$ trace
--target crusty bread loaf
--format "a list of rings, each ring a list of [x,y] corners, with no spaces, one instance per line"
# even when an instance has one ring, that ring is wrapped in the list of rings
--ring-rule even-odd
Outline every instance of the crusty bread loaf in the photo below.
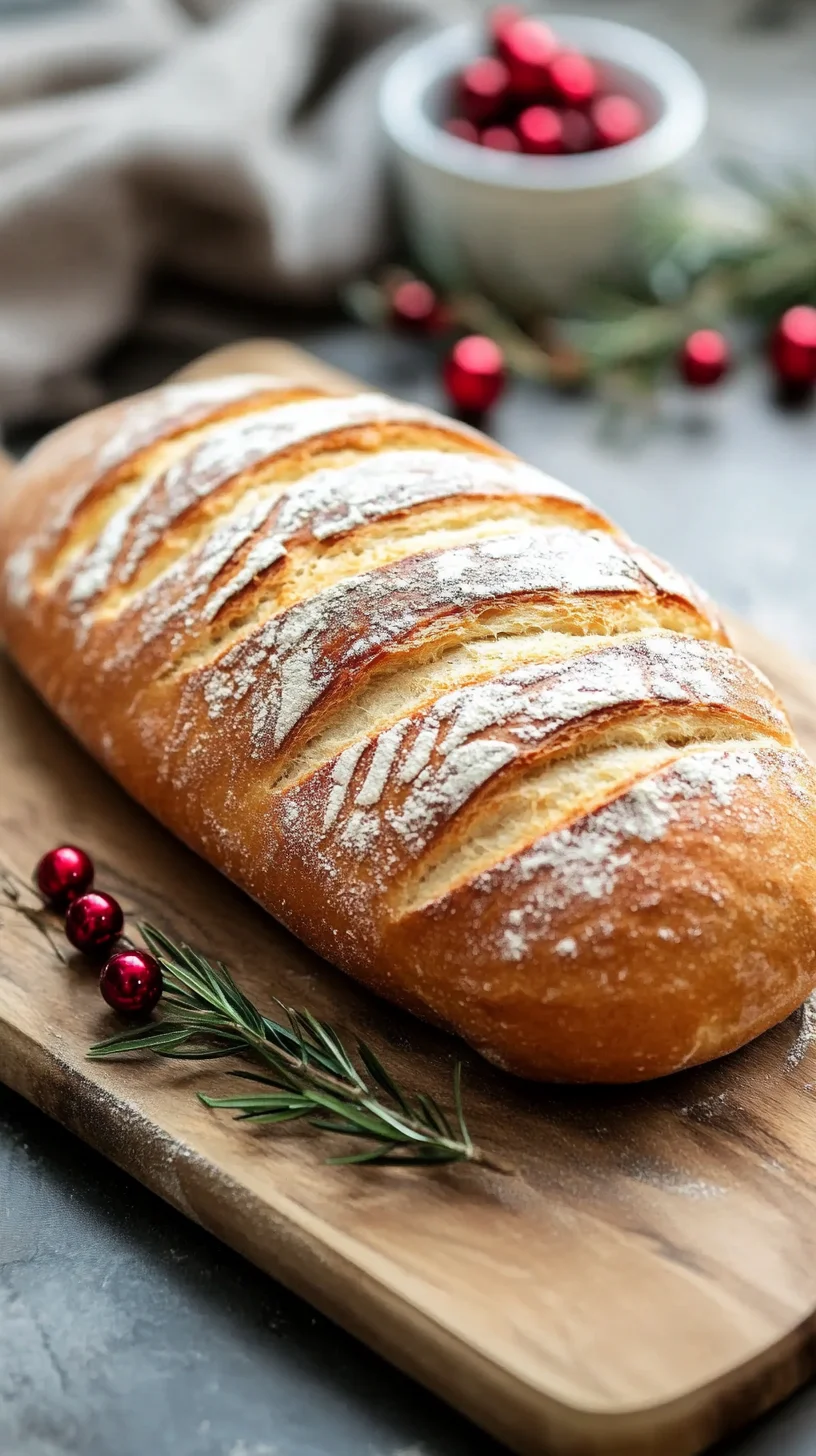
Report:
[[[330,396],[261,375],[165,387],[94,413],[51,435],[18,469],[2,505],[5,639],[18,665],[73,732],[134,796],[319,952],[400,1004],[454,1029],[500,1066],[534,1078],[620,1081],[657,1076],[732,1050],[793,1010],[816,982],[814,775],[767,680],[732,652],[717,616],[699,590],[625,537],[583,498],[455,422],[375,394]]]

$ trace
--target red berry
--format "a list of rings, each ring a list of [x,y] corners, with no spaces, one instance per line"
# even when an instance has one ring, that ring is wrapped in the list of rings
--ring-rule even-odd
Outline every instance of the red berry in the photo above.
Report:
[[[110,956],[103,968],[100,978],[100,991],[105,1001],[118,1013],[128,1015],[147,1014],[154,1009],[164,991],[161,969],[156,959],[145,951],[129,948],[116,951]]]
[[[577,107],[589,104],[596,95],[598,84],[596,68],[589,59],[577,52],[562,52],[550,63],[550,82],[560,101],[569,106]]]
[[[510,4],[502,4],[493,8],[488,15],[488,33],[491,44],[498,54],[502,56],[505,35],[512,25],[524,18],[524,13],[520,7]]]
[[[503,34],[502,57],[508,69],[511,89],[518,96],[531,98],[542,95],[549,88],[550,66],[558,51],[558,43],[554,33],[545,22],[532,18],[523,18],[510,25]]]
[[[66,915],[65,930],[67,938],[76,949],[88,954],[107,953],[123,929],[124,917],[119,903],[111,896],[103,892],[90,891],[78,898],[71,904]]]
[[[505,381],[504,355],[498,345],[487,336],[471,335],[458,340],[447,359],[444,368],[444,382],[450,400],[457,409],[466,413],[480,413],[490,408],[501,395]]]
[[[71,902],[91,887],[94,876],[94,864],[85,851],[74,846],[64,845],[55,848],[46,853],[37,864],[34,877],[38,890],[54,910],[65,910]]]
[[[611,95],[597,100],[592,108],[592,117],[599,147],[610,147],[620,145],[633,140],[645,130],[645,118],[641,107],[629,97],[618,95]]]
[[[703,329],[693,332],[685,341],[680,352],[679,367],[686,382],[693,387],[708,387],[718,382],[728,371],[730,364],[730,351],[726,340],[719,331],[711,329]]]
[[[474,123],[462,117],[454,117],[444,122],[444,128],[449,134],[469,143],[477,144],[479,140],[478,130]]]
[[[594,128],[588,116],[583,112],[576,110],[564,110],[561,115],[563,151],[567,153],[579,153],[594,150],[596,141]]]
[[[811,385],[816,379],[816,308],[804,304],[788,309],[779,320],[773,336],[771,348],[772,359],[778,376],[784,384]]]
[[[504,126],[492,126],[483,130],[480,137],[481,145],[490,149],[508,152],[517,152],[521,150],[521,145],[518,137],[512,128]]]
[[[563,124],[561,114],[553,108],[545,106],[535,106],[525,109],[518,118],[517,128],[523,152],[534,154],[556,154],[563,152]]]
[[[434,326],[437,321],[439,309],[438,299],[433,289],[424,281],[417,279],[408,279],[396,286],[392,294],[390,302],[393,322],[398,326],[411,331],[423,332]]]
[[[465,68],[459,82],[459,103],[465,118],[475,123],[482,123],[494,117],[501,108],[509,92],[509,72],[503,62],[493,57],[479,59]]]

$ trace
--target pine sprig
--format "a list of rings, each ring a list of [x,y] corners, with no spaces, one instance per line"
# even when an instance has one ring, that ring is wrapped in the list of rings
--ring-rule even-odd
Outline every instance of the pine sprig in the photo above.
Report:
[[[794,174],[770,181],[742,163],[722,168],[744,199],[735,210],[714,209],[683,190],[642,206],[632,224],[626,276],[619,271],[591,282],[566,318],[513,317],[494,302],[470,290],[466,279],[454,280],[442,303],[447,324],[436,340],[438,349],[447,349],[454,334],[472,331],[489,335],[501,346],[510,372],[519,377],[560,388],[582,383],[630,389],[634,396],[647,394],[674,363],[681,344],[697,329],[740,324],[740,335],[760,341],[785,310],[794,304],[816,304],[816,184],[812,178]],[[388,268],[375,281],[358,281],[341,295],[350,314],[369,327],[380,328],[390,325],[390,298],[397,283],[409,275],[404,268]]]
[[[732,320],[742,320],[761,337],[786,308],[798,303],[816,303],[816,185],[795,176],[771,184],[744,166],[730,165],[727,176],[753,203],[752,225],[736,229],[706,221],[682,193],[671,203],[644,212],[633,241],[631,275],[624,283],[597,287],[586,296],[582,318],[570,321],[569,334],[585,358],[590,372],[596,379],[621,371],[640,370],[655,378],[690,332],[701,327],[722,327]]]
[[[151,925],[140,925],[143,940],[161,964],[165,987],[162,1018],[135,1029],[126,1029],[90,1048],[88,1056],[98,1060],[126,1053],[149,1051],[162,1057],[195,1059],[240,1056],[260,1064],[259,1070],[236,1069],[229,1074],[253,1087],[231,1098],[197,1094],[207,1107],[232,1110],[238,1120],[270,1126],[304,1119],[316,1130],[362,1141],[363,1149],[327,1160],[334,1164],[431,1165],[470,1162],[506,1174],[510,1169],[472,1143],[462,1107],[461,1064],[456,1065],[453,1082],[454,1115],[449,1117],[430,1093],[407,1094],[366,1043],[357,1042],[360,1069],[333,1028],[307,1010],[281,1006],[285,1021],[264,1016],[240,989],[223,962],[213,963],[185,944],[175,942]]]

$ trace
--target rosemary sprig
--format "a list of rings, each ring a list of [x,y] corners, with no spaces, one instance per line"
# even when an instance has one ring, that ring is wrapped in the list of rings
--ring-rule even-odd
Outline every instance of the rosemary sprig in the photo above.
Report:
[[[42,900],[23,879],[12,870],[5,867],[0,867],[0,898],[8,908],[21,915],[42,935],[61,962],[67,965],[68,958],[62,945],[54,936],[47,909]],[[37,899],[34,905],[27,903],[32,899]]]
[[[358,1041],[359,1069],[332,1027],[306,1010],[282,1006],[286,1020],[279,1022],[263,1015],[238,987],[224,963],[210,961],[183,943],[176,943],[148,923],[139,926],[144,942],[161,963],[165,987],[162,1018],[135,1029],[126,1029],[90,1048],[88,1055],[95,1060],[135,1051],[149,1051],[163,1057],[198,1059],[232,1056],[247,1057],[261,1064],[263,1071],[235,1070],[229,1074],[265,1090],[249,1090],[233,1097],[198,1096],[207,1107],[234,1110],[237,1119],[265,1125],[305,1120],[316,1130],[358,1139],[372,1147],[327,1160],[334,1164],[429,1165],[469,1162],[507,1174],[509,1168],[474,1145],[465,1122],[461,1091],[461,1064],[456,1065],[453,1082],[454,1115],[449,1117],[430,1093],[406,1094],[367,1044]]]

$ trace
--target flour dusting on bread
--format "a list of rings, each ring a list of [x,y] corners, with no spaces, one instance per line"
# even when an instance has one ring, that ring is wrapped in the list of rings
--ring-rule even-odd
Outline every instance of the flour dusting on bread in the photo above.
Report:
[[[534,939],[547,935],[554,912],[561,911],[577,900],[607,900],[614,892],[620,872],[632,863],[632,841],[651,844],[663,839],[670,825],[678,820],[682,802],[697,800],[704,804],[711,798],[721,810],[732,805],[740,779],[762,780],[765,771],[762,753],[733,747],[688,754],[663,771],[635,785],[625,795],[587,817],[546,837],[512,860],[481,875],[473,884],[478,894],[491,893],[499,879],[508,876],[516,887],[530,886],[520,903],[508,913],[506,926],[500,931],[506,955],[516,960],[528,953]]]

